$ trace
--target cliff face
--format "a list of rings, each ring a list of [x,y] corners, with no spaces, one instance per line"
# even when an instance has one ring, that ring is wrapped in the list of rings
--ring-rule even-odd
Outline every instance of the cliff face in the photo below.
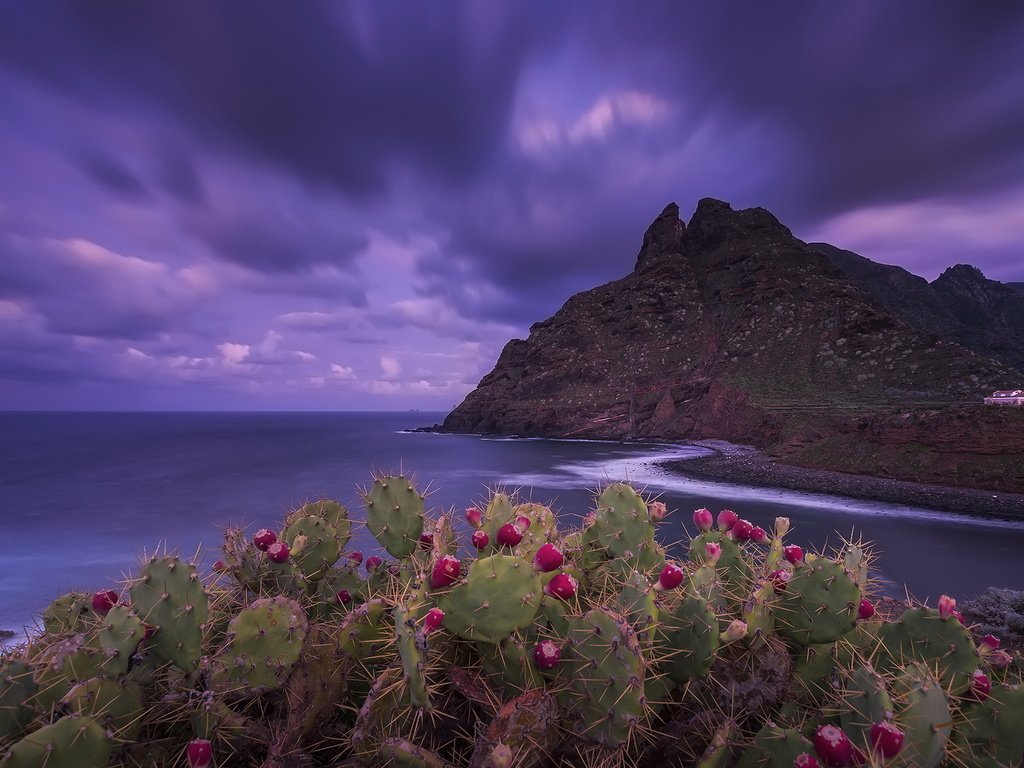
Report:
[[[678,207],[671,203],[645,233],[634,271],[624,278],[573,296],[554,316],[532,326],[528,339],[508,342],[495,367],[444,421],[444,431],[568,437],[639,438],[718,438],[754,444],[797,459],[834,436],[850,434],[870,441],[890,432],[882,416],[871,436],[855,425],[859,417],[938,404],[976,403],[992,389],[1024,386],[1023,374],[911,327],[868,296],[818,250],[796,239],[771,213],[759,208],[736,211],[722,201],[703,199],[687,226],[678,218]],[[1024,420],[1010,414],[1008,426],[989,426],[983,440],[997,441],[1001,431],[1024,428]]]
[[[1024,295],[1019,284],[1005,284],[988,279],[975,267],[961,264],[949,268],[931,283],[898,267],[879,264],[854,253],[823,243],[814,243],[829,259],[860,287],[888,310],[919,330],[936,334],[941,338],[961,345],[979,354],[1002,362],[1024,373]]]

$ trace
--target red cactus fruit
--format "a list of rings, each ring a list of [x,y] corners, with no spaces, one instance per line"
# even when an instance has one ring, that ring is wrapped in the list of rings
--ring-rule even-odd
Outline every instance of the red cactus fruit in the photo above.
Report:
[[[336,598],[339,603],[343,605],[346,605],[352,602],[352,597],[348,590],[343,589],[336,592]]]
[[[738,519],[730,529],[730,533],[735,541],[740,542],[751,539],[751,534],[753,530],[753,525],[750,521],[743,519]]]
[[[465,516],[468,523],[475,528],[479,528],[482,524],[482,513],[477,507],[470,507],[465,510]]]
[[[280,564],[287,561],[290,554],[290,550],[287,544],[282,541],[276,541],[270,545],[266,551],[267,556],[272,562]]]
[[[522,530],[514,524],[505,524],[499,530],[497,534],[497,541],[500,546],[515,547],[522,541],[523,535]]]
[[[543,572],[550,572],[556,570],[561,567],[564,561],[564,555],[556,546],[550,543],[544,543],[538,550],[534,559],[534,565],[537,570]]]
[[[701,508],[694,511],[692,516],[693,522],[697,529],[703,532],[711,530],[714,522],[712,514],[707,508]]]
[[[946,620],[954,616],[956,609],[956,600],[948,595],[942,595],[938,601],[938,611],[941,619]]]
[[[871,618],[875,615],[876,611],[875,607],[871,601],[866,598],[862,598],[859,604],[858,611],[858,618],[862,620],[866,620]]]
[[[717,517],[718,528],[722,531],[727,531],[731,529],[735,523],[739,520],[739,516],[733,510],[725,509],[720,511]]]
[[[187,745],[186,754],[189,768],[208,768],[212,765],[213,754],[212,745],[210,741],[203,739],[197,739],[192,741]]]
[[[706,562],[712,566],[716,565],[721,556],[722,550],[721,545],[716,542],[708,542],[705,546],[705,554]]]
[[[528,517],[522,515],[517,517],[515,525],[523,532],[529,529],[533,521]]]
[[[983,654],[997,649],[1000,647],[1001,643],[1000,639],[990,634],[988,634],[981,638],[978,645],[979,651]]]
[[[870,741],[875,752],[879,754],[884,758],[892,758],[901,751],[904,741],[904,732],[891,722],[881,721],[873,724],[870,730]]]
[[[576,593],[578,584],[576,580],[570,575],[566,573],[560,573],[550,580],[544,589],[547,594],[564,600],[571,599]]]
[[[375,555],[367,558],[365,562],[365,568],[367,573],[371,573],[381,566],[383,562],[380,557]]]
[[[217,573],[224,573],[228,571],[227,566],[223,560],[218,560],[213,563],[212,570]]]
[[[269,549],[269,547],[277,541],[277,535],[271,530],[264,528],[257,531],[253,538],[253,543],[256,548],[265,552]]]
[[[105,616],[111,608],[118,604],[118,594],[112,590],[103,590],[94,593],[91,600],[91,604],[94,611],[98,614]]]
[[[797,756],[794,760],[793,764],[794,768],[820,768],[820,765],[814,756],[805,752]]]
[[[759,544],[766,544],[770,542],[770,538],[765,530],[759,526],[753,526],[750,532],[749,538],[752,541]]]
[[[536,666],[542,670],[549,670],[554,668],[559,663],[561,656],[561,649],[557,644],[550,640],[543,640],[535,644],[533,652],[533,659]]]
[[[434,534],[427,532],[423,532],[419,538],[418,545],[420,549],[427,550],[432,549],[434,542]]]
[[[444,611],[436,607],[429,610],[423,619],[423,633],[428,634],[440,628],[445,617]]]
[[[473,531],[471,538],[471,542],[476,549],[481,550],[487,547],[489,543],[489,537],[487,533],[482,530]]]
[[[788,583],[792,576],[791,572],[789,570],[782,568],[783,569],[778,569],[769,574],[769,578],[771,579],[773,588],[777,592],[785,591]]]
[[[804,553],[801,547],[797,545],[789,545],[783,548],[783,553],[786,560],[792,564],[798,563],[804,561]]]
[[[662,522],[664,520],[668,513],[667,507],[664,502],[659,501],[655,501],[648,504],[648,512],[651,520],[656,523]]]
[[[980,668],[971,674],[970,683],[970,696],[981,703],[989,697],[991,690],[991,682],[988,676]]]
[[[437,560],[433,567],[429,583],[432,589],[438,589],[447,587],[457,581],[461,573],[461,565],[458,559],[450,555],[445,555]]]
[[[990,652],[985,657],[991,667],[995,669],[1005,669],[1012,663],[1013,657],[1006,651],[1002,649]]]
[[[844,767],[852,764],[854,755],[853,744],[841,729],[833,725],[823,725],[818,728],[813,738],[813,743],[816,751],[828,766]]]
[[[364,554],[360,551],[353,551],[348,555],[348,559],[353,566],[357,567],[363,562]]]
[[[952,613],[953,618],[955,618],[959,623],[964,624],[964,618],[962,614],[959,610],[954,609]]]
[[[683,581],[685,577],[685,571],[681,568],[673,563],[666,563],[660,573],[658,581],[655,585],[655,589],[659,591],[670,590],[677,588]]]

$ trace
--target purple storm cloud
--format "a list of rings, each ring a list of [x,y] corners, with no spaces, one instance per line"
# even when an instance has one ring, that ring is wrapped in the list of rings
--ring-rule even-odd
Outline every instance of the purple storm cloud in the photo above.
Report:
[[[1024,46],[1024,7],[1017,4],[854,3],[502,2],[307,2],[286,7],[235,0],[129,4],[7,0],[0,10],[0,372],[0,408],[133,408],[448,409],[492,366],[503,344],[558,308],[572,294],[629,272],[646,225],[673,199],[687,216],[701,196],[767,207],[805,241],[822,240],[930,278],[956,262],[973,263],[997,281],[1024,281]]]

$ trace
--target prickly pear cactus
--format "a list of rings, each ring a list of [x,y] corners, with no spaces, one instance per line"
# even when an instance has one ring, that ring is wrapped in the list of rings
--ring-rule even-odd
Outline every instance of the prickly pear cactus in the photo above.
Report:
[[[339,640],[341,649],[352,659],[366,663],[378,660],[384,645],[393,638],[393,625],[388,619],[386,608],[382,600],[374,599],[365,603],[347,615],[339,630]]]
[[[896,724],[904,730],[905,738],[903,749],[895,764],[917,768],[937,768],[943,761],[952,726],[952,717],[948,700],[938,680],[924,666],[915,666],[905,670],[894,682],[894,699],[897,711]]]
[[[109,610],[102,623],[98,636],[99,642],[107,657],[103,664],[104,673],[108,675],[119,675],[127,673],[132,657],[145,635],[145,625],[134,613],[131,609],[121,605],[116,605]]]
[[[10,738],[21,732],[28,724],[32,716],[32,710],[28,704],[37,691],[31,668],[21,660],[12,659],[0,665],[0,739]]]
[[[644,691],[645,666],[641,648],[632,628],[621,615],[606,609],[596,608],[582,616],[571,619],[568,640],[568,659],[563,659],[565,672],[569,679],[569,689],[564,697],[565,704],[581,721],[579,731],[583,738],[613,748],[627,743],[635,729],[644,721],[646,714]]]
[[[85,593],[71,592],[57,598],[45,609],[42,616],[44,628],[48,634],[55,635],[78,632],[88,629],[94,616],[91,606],[91,597]]]
[[[659,644],[663,649],[660,664],[674,683],[681,684],[705,676],[714,662],[719,644],[719,623],[715,613],[706,599],[685,596],[668,615],[663,615],[663,622],[659,629],[659,636],[664,639]]]
[[[473,562],[465,582],[455,587],[438,602],[445,614],[444,626],[462,638],[492,643],[498,643],[517,629],[528,627],[537,615],[542,595],[541,580],[531,564],[521,558],[508,555],[493,555]]]
[[[623,483],[615,483],[608,486],[597,499],[597,507],[591,526],[597,541],[612,557],[628,559],[653,546],[654,540],[654,527],[650,519],[647,505],[631,486]]]
[[[367,526],[379,543],[395,558],[406,558],[416,551],[424,526],[424,498],[416,489],[410,480],[403,475],[393,476],[383,475],[375,478],[372,487],[365,493],[364,498],[367,508]]]
[[[796,758],[802,754],[814,754],[814,745],[796,729],[784,729],[773,726],[766,726],[757,733],[753,745],[745,751],[737,764],[736,768],[793,768]]]
[[[285,521],[285,530],[300,518],[305,517],[315,517],[320,518],[335,531],[336,539],[339,551],[343,550],[349,541],[351,534],[351,522],[348,517],[348,511],[344,506],[336,501],[325,499],[321,499],[316,501],[308,502],[288,515]]]
[[[285,530],[284,539],[289,547],[291,559],[295,566],[308,581],[315,581],[321,578],[339,558],[338,531],[321,516],[298,516]]]
[[[212,672],[211,676],[215,688],[230,693],[252,694],[279,688],[284,684],[293,666],[298,662],[308,629],[308,622],[300,605],[292,599],[277,597],[259,599],[238,614],[229,624],[226,646],[211,660]]]
[[[415,614],[404,605],[400,604],[395,607],[393,614],[397,647],[409,694],[410,702],[413,707],[430,711],[431,703],[424,672],[427,647],[424,635],[416,626]]]
[[[14,745],[0,762],[0,768],[102,768],[107,765],[112,749],[112,743],[100,725],[89,717],[65,716],[54,723],[43,727],[26,736]]]
[[[890,722],[894,714],[894,707],[883,678],[868,665],[856,668],[845,682],[845,690],[841,715],[842,729],[859,748],[867,752],[871,752],[870,733],[872,725],[879,722]]]
[[[130,591],[135,614],[145,623],[153,628],[149,646],[154,655],[186,672],[193,672],[198,666],[202,651],[202,627],[208,619],[208,604],[207,597],[194,565],[174,556],[154,557],[145,564],[139,577],[132,583]]]
[[[1020,765],[1024,752],[1024,687],[1017,685],[1011,686],[999,685],[993,687],[986,701],[969,704],[961,713],[962,721],[957,727],[957,742],[964,751],[976,756],[988,756],[1001,765]]]
[[[90,718],[101,724],[106,732],[113,735],[120,741],[130,742],[136,740],[141,730],[144,712],[143,693],[143,686],[133,682],[106,678],[94,678],[74,687],[65,698],[64,702],[71,712]]]
[[[954,694],[960,694],[968,688],[971,673],[980,665],[980,658],[970,633],[955,617],[943,619],[937,610],[926,608],[913,608],[906,611],[898,621],[883,624],[878,631],[878,642],[877,665],[881,671],[889,671],[910,662],[920,662],[938,668],[941,682]]]
[[[834,642],[854,628],[860,598],[860,590],[841,565],[820,557],[797,568],[778,601],[775,612],[777,625],[782,632],[799,645],[808,645]]]

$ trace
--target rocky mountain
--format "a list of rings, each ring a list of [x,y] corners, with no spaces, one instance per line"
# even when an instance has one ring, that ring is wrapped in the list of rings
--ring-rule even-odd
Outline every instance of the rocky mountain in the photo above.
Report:
[[[1006,451],[1024,452],[1024,414],[979,406],[982,395],[1001,387],[1024,387],[1024,374],[912,327],[862,290],[820,251],[799,240],[769,212],[760,208],[735,211],[725,202],[703,198],[687,226],[671,203],[646,231],[633,271],[626,277],[571,297],[555,315],[531,326],[528,339],[509,341],[491,372],[443,422],[444,431],[571,437],[632,438],[719,438],[757,445],[788,461],[893,476],[1024,489],[1024,467]],[[875,465],[865,445],[889,446]],[[957,478],[946,477],[957,466],[968,466]],[[913,446],[911,451],[890,450],[892,445]]]
[[[1006,284],[987,279],[976,267],[962,264],[950,267],[931,283],[898,267],[879,264],[852,252],[824,243],[812,243],[854,282],[888,310],[919,330],[933,333],[945,340],[955,342],[984,356],[999,360],[1024,373],[1024,291],[1021,284]]]

